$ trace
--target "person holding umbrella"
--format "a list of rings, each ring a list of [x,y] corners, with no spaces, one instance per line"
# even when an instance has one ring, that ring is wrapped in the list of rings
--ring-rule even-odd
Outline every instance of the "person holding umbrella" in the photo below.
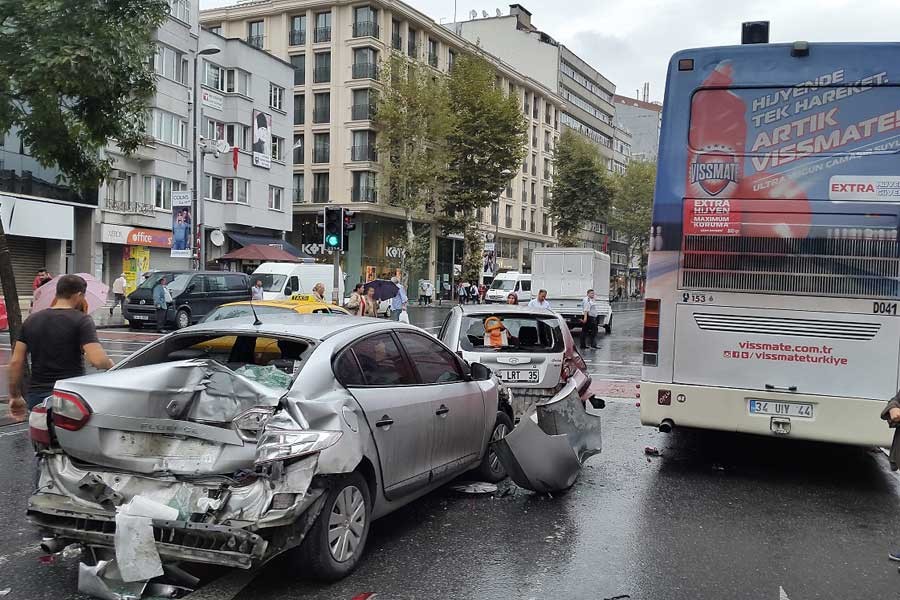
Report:
[[[375,296],[375,286],[370,286],[366,288],[366,293],[362,300],[362,311],[361,316],[377,318],[378,302]]]

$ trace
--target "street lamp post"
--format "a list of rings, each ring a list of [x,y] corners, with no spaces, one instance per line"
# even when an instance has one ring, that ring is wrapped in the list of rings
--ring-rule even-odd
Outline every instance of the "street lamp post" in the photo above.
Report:
[[[200,129],[202,118],[202,107],[200,77],[201,56],[215,55],[222,50],[215,46],[210,45],[196,52],[194,58],[193,116],[194,118],[192,148],[193,152],[193,170],[194,202],[193,212],[196,222],[196,229],[194,233],[196,237],[198,248],[198,269],[201,270],[205,267],[206,261],[204,240],[205,236],[203,218],[203,201],[201,197],[201,186],[203,169],[203,163],[205,151],[200,146]]]

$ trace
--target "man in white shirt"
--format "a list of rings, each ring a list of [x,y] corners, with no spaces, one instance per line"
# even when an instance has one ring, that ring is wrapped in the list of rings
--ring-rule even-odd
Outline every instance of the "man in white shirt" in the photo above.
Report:
[[[595,298],[595,293],[593,289],[589,289],[582,303],[583,309],[582,327],[580,337],[580,349],[587,349],[587,341],[589,340],[591,349],[598,349],[596,342],[596,336],[598,331],[597,320],[599,314],[599,310]]]
[[[533,298],[528,304],[528,308],[536,308],[551,309],[551,303],[547,299],[547,291],[544,289],[540,289],[538,293],[537,298]]]
[[[261,280],[257,280],[254,285],[251,289],[251,300],[256,301],[260,301],[264,300],[264,289]]]
[[[114,296],[114,303],[110,306],[109,313],[112,317],[114,309],[117,305],[120,307],[120,311],[124,314],[124,307],[126,296],[125,294],[127,281],[126,283],[125,273],[121,273],[119,277],[113,281],[112,289]]]

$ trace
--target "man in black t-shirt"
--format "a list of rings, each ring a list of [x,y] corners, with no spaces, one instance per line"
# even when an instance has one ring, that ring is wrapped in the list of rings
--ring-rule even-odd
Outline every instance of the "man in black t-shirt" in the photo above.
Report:
[[[76,275],[65,275],[58,281],[56,293],[56,301],[53,307],[34,313],[24,322],[20,338],[17,342],[9,366],[9,415],[17,420],[24,420],[26,413],[25,409],[32,409],[51,394],[56,381],[85,374],[83,354],[96,369],[109,369],[114,365],[99,343],[93,319],[81,310],[87,285],[84,279]],[[32,372],[27,394],[23,394],[23,382],[25,359],[30,355]]]

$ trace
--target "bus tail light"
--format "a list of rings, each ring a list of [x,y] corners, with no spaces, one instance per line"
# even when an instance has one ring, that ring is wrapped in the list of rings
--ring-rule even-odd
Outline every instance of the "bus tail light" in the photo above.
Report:
[[[645,299],[643,343],[643,366],[657,366],[658,362],[659,331],[660,317],[660,299]]]

